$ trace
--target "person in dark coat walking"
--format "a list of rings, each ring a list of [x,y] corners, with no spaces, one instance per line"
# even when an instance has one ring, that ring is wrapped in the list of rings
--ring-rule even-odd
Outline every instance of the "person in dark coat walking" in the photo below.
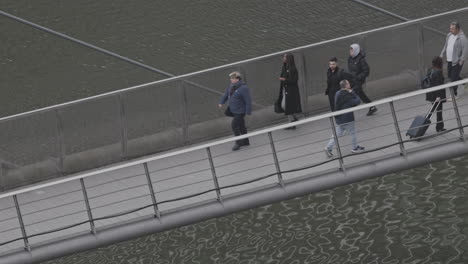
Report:
[[[362,87],[365,82],[366,78],[369,76],[370,70],[369,66],[366,60],[365,61],[365,56],[363,52],[361,52],[359,44],[352,44],[350,47],[350,55],[348,59],[348,69],[349,73],[353,76],[353,80],[351,82],[352,89],[360,98],[364,103],[368,103],[372,102],[364,92]],[[374,114],[378,109],[374,106],[369,109],[367,116]]]
[[[446,100],[446,89],[442,89],[437,91],[426,93],[426,100],[432,103],[436,102],[440,100],[440,103],[437,108],[432,107],[431,112],[437,111],[437,118],[436,131],[441,132],[445,131],[444,126],[443,117],[442,112],[443,114],[443,104]],[[444,77],[442,69],[443,65],[443,61],[441,57],[437,56],[432,59],[432,68],[428,70],[427,76],[429,77],[430,81],[430,87],[433,87],[444,84]]]
[[[335,94],[341,89],[340,86],[340,81],[345,80],[351,80],[352,78],[353,77],[338,66],[338,60],[336,57],[332,57],[329,61],[329,67],[326,74],[327,74],[327,87],[325,91],[325,95],[328,95],[331,111],[335,111],[335,107],[334,103],[335,99]]]
[[[234,135],[237,136],[247,134],[247,130],[244,118],[246,114],[251,116],[251,98],[249,89],[246,84],[242,80],[242,75],[238,72],[233,72],[229,74],[231,84],[226,88],[225,92],[221,98],[218,107],[221,108],[227,101],[230,112],[229,115],[233,117],[231,125]],[[244,138],[246,139],[237,140],[232,149],[234,151],[239,150],[242,146],[246,146],[250,145],[249,138]]]
[[[296,114],[300,113],[302,112],[300,94],[298,84],[298,72],[295,63],[294,57],[292,53],[287,53],[283,55],[283,64],[280,76],[279,78],[280,82],[280,87],[278,100],[276,102],[281,108],[288,117],[289,121],[293,122],[298,120]],[[295,126],[287,128],[288,129],[295,129]]]

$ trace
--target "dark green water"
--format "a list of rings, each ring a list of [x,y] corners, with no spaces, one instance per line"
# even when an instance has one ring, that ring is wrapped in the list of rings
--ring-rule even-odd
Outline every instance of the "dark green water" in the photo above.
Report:
[[[468,263],[468,179],[466,171],[468,167],[468,156],[465,156],[341,187],[258,208],[148,236],[47,262],[45,264],[100,264],[117,263],[166,264],[194,263],[245,264],[282,263],[286,264],[313,263],[445,263]]]

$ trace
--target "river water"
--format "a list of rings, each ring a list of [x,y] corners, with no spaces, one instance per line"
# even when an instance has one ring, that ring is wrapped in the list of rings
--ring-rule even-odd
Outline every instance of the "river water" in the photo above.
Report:
[[[106,264],[110,263],[173,264],[192,263],[245,264],[282,263],[286,264],[301,263],[373,263],[377,264],[384,263],[468,263],[468,178],[466,172],[468,165],[468,156],[465,156],[337,188],[261,207],[148,236],[47,262],[44,264]]]
[[[402,21],[349,0],[321,1],[292,0],[284,1],[240,0],[194,1],[180,0],[168,1],[122,0],[80,1],[64,0],[59,2],[52,0],[1,0],[0,10],[87,42],[156,68],[176,75],[200,70],[266,54],[351,34],[401,22]],[[41,31],[0,15],[0,29],[2,40],[0,62],[0,116],[4,116],[128,87],[161,79],[165,77]],[[418,1],[391,0],[374,2],[412,19],[467,6],[466,0],[441,1],[437,0]],[[327,62],[322,62],[325,70]]]

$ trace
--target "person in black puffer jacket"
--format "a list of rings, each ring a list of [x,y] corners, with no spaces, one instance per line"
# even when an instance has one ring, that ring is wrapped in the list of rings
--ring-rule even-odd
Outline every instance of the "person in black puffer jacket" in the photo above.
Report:
[[[368,103],[372,102],[364,92],[362,87],[365,82],[366,78],[369,76],[370,70],[369,66],[365,59],[365,56],[363,52],[361,52],[359,44],[352,44],[350,47],[350,55],[348,59],[348,72],[353,76],[353,80],[351,80],[351,85],[353,90],[360,98],[364,103]],[[374,106],[369,108],[369,110],[367,114],[368,116],[374,114],[378,109]]]

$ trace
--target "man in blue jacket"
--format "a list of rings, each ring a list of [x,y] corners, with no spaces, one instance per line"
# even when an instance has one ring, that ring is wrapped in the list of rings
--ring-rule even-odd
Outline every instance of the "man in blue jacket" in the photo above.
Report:
[[[231,84],[227,87],[224,94],[221,98],[220,102],[218,106],[221,108],[228,100],[228,106],[233,117],[231,125],[234,135],[237,136],[247,134],[247,131],[244,118],[246,114],[251,116],[251,98],[250,94],[249,89],[246,84],[242,80],[242,75],[238,72],[233,72],[229,74]],[[249,139],[246,138],[241,140],[237,140],[232,149],[234,151],[239,150],[241,146],[246,146],[250,145]]]
[[[356,153],[364,151],[365,148],[358,145],[357,142],[355,130],[354,113],[352,112],[347,113],[335,116],[335,120],[337,125],[336,129],[336,133],[338,137],[342,137],[346,132],[351,136],[352,142],[352,148],[351,152]],[[352,91],[350,84],[347,80],[341,80],[340,83],[340,89],[335,95],[335,111],[343,110],[349,108],[359,105],[361,103],[361,99]],[[335,145],[335,138],[332,136],[325,149],[325,152],[329,158],[334,156],[332,150]]]

